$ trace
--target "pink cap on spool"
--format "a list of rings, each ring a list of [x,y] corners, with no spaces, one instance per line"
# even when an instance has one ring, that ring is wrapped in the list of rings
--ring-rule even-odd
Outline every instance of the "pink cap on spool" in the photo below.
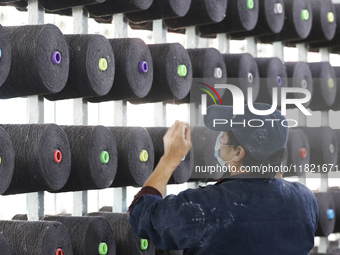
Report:
[[[55,163],[60,163],[62,159],[62,155],[61,151],[57,150],[55,150],[53,154],[53,159]]]
[[[56,251],[55,255],[63,255],[63,253],[62,249],[58,248]]]
[[[307,149],[305,148],[300,148],[299,153],[301,159],[303,159],[307,157]]]

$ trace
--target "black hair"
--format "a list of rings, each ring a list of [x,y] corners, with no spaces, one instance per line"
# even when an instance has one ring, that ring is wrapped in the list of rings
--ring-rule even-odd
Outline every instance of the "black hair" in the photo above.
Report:
[[[245,166],[259,166],[263,165],[267,166],[269,165],[275,167],[280,166],[282,162],[283,162],[285,158],[287,153],[285,148],[271,154],[267,160],[271,162],[275,162],[274,164],[270,164],[256,160],[244,149],[245,151],[245,155],[242,161],[242,165]],[[239,142],[235,136],[230,130],[228,133],[228,145],[231,145],[234,149],[235,150],[239,146],[243,147]],[[272,178],[274,177],[276,173],[271,172],[263,173],[259,172],[259,177],[264,178]]]

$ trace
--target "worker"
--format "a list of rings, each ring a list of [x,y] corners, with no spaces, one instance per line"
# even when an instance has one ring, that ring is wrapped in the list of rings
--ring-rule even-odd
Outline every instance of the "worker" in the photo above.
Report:
[[[184,250],[184,254],[207,255],[307,255],[314,245],[314,236],[318,221],[318,208],[314,195],[307,187],[300,183],[287,181],[283,179],[275,178],[273,174],[245,171],[245,167],[255,165],[260,166],[268,165],[275,166],[280,165],[284,159],[288,133],[288,129],[285,124],[285,119],[277,109],[271,114],[261,116],[253,114],[245,105],[244,115],[233,115],[233,106],[212,106],[208,108],[207,114],[204,119],[205,125],[209,128],[221,132],[216,142],[215,150],[216,156],[221,165],[235,170],[230,172],[230,176],[219,181],[214,185],[209,185],[204,188],[188,189],[176,195],[170,195],[163,198],[165,188],[172,174],[183,158],[191,149],[189,124],[178,121],[168,130],[163,139],[164,143],[164,154],[152,174],[147,180],[141,190],[136,196],[129,209],[129,221],[136,234],[142,238],[150,239],[157,248],[172,250]],[[270,111],[270,106],[265,104],[254,104],[255,108],[259,110]],[[222,121],[225,125],[216,125],[217,119],[230,121]],[[230,125],[233,119],[235,125]],[[250,122],[252,125],[242,125]],[[275,121],[265,121],[270,119]]]

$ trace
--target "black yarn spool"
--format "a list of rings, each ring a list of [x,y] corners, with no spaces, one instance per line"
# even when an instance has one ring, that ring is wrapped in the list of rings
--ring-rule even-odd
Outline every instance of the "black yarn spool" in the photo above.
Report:
[[[98,212],[113,212],[113,207],[111,206],[104,206],[98,210],[100,211]]]
[[[66,85],[63,90],[55,94],[44,95],[49,100],[57,100],[75,98],[101,96],[106,95],[111,89],[113,84],[115,72],[115,62],[112,48],[108,40],[103,35],[66,35],[65,37],[67,41],[69,49],[70,65],[70,70],[68,79]]]
[[[17,215],[13,216],[12,220],[17,220],[28,221],[28,217],[27,214],[15,214]]]
[[[338,148],[340,148],[340,130],[336,129],[334,131],[336,135],[337,139]],[[340,150],[337,152],[339,153],[338,156],[338,163],[340,163]],[[339,209],[340,211],[340,208]]]
[[[10,71],[11,63],[11,47],[8,36],[7,35],[3,27],[0,24],[0,87],[4,83],[8,76]]]
[[[313,94],[313,83],[312,74],[310,68],[308,64],[304,62],[286,62],[285,65],[287,73],[288,79],[288,87],[297,88],[303,88],[309,90],[312,96]],[[301,93],[290,93],[286,95],[288,96],[286,97],[291,98],[297,99],[304,98],[305,95]],[[311,100],[303,104],[306,108],[310,106]],[[296,106],[294,105],[287,105],[287,108],[293,108]]]
[[[258,67],[256,62],[252,55],[248,53],[243,54],[223,54],[224,61],[226,65],[227,69],[228,77],[228,84],[234,85],[238,87],[242,90],[245,97],[245,101],[247,101],[248,95],[248,88],[252,88],[253,94],[253,103],[257,99],[260,89],[260,83]],[[233,99],[232,98],[232,94],[228,91],[226,91],[222,99],[222,103],[227,104],[232,103]]]
[[[337,187],[333,187],[329,189],[329,191],[331,195],[334,202],[335,208],[334,213],[335,211],[335,224],[334,228],[333,233],[339,233],[340,231],[340,196],[340,189]]]
[[[117,160],[118,162],[117,148],[114,136],[108,129],[102,126],[61,126],[66,134],[70,145],[71,153],[71,171],[70,176],[65,186],[57,192],[89,190],[108,188],[112,183],[115,177],[117,170]]]
[[[27,0],[3,0],[5,1],[0,1],[0,6],[11,6],[15,7],[20,11],[26,11],[28,3],[27,4]]]
[[[336,97],[337,93],[337,82],[334,69],[329,62],[318,62],[314,63],[309,63],[309,64],[313,79],[313,93],[309,108],[314,111],[321,110],[326,110],[330,109],[335,102]]]
[[[250,31],[243,32],[239,32],[230,34],[231,38],[236,39],[240,39],[251,36],[259,36],[271,34],[275,34],[280,33],[283,27],[285,19],[285,7],[284,9],[285,2],[282,0],[259,0],[259,10],[258,21],[254,29]]]
[[[64,225],[58,222],[22,221],[0,221],[0,231],[7,240],[11,251],[11,255],[20,255],[24,254],[31,255],[39,255],[54,254],[58,255],[65,254],[72,254],[72,247],[70,238],[67,230]]]
[[[108,221],[113,231],[114,238],[116,242],[116,251],[117,255],[133,254],[134,255],[155,255],[155,248],[151,241],[144,239],[139,238],[135,233],[130,224],[128,220],[128,213],[112,213],[98,212],[96,213],[90,213],[85,216],[97,216],[102,217]],[[141,247],[147,248],[142,250]]]
[[[68,140],[64,131],[58,126],[54,124],[28,124],[24,125],[0,125],[5,129],[12,141],[15,154],[15,161],[13,177],[9,187],[4,194],[14,194],[43,191],[54,191],[63,187],[67,181],[70,174],[71,166],[71,154]]]
[[[136,30],[142,30],[153,31],[153,22],[151,21],[136,23],[129,21],[129,27],[130,25],[131,29]]]
[[[195,26],[220,22],[225,18],[227,7],[228,0],[194,0],[191,4],[190,8],[187,14],[183,17],[171,19],[165,19],[164,22],[168,27],[173,28],[182,28],[190,26]]]
[[[90,18],[93,18],[97,23],[102,24],[112,24],[113,20],[113,15],[107,15],[109,16],[96,17],[90,16]]]
[[[260,89],[258,97],[257,102],[272,104],[273,92],[273,88],[278,88],[277,96],[278,100],[278,106],[281,106],[281,87],[288,87],[287,74],[285,66],[279,58],[275,57],[273,58],[254,58],[257,63],[260,77]]]
[[[316,166],[313,172],[327,172],[322,170],[330,171],[331,167],[329,164],[337,165],[338,160],[338,143],[336,134],[334,130],[329,127],[319,127],[315,128],[309,127],[302,128],[308,139],[310,146],[310,163]],[[320,165],[320,169],[318,169],[317,165]],[[333,170],[336,168],[332,168]],[[327,167],[327,169],[324,168]]]
[[[183,251],[181,250],[161,250],[156,248],[156,255],[183,255]]]
[[[189,55],[192,64],[193,74],[193,78],[198,82],[204,83],[214,88],[214,84],[226,84],[227,80],[227,71],[225,63],[223,58],[221,54],[217,49],[213,48],[204,48],[200,49],[188,49],[187,51]],[[190,94],[188,94],[183,100],[179,100],[175,103],[179,104],[184,103],[190,103]],[[223,89],[215,89],[219,96],[223,97],[225,90]]]
[[[90,14],[98,17],[116,14],[119,13],[127,13],[131,12],[147,10],[151,5],[153,2],[153,0],[128,0],[130,1],[122,0],[109,0],[102,3],[93,5],[89,5],[85,7]]]
[[[316,230],[315,235],[316,236],[326,237],[333,232],[335,224],[336,219],[334,214],[335,210],[335,206],[331,193],[317,192],[315,193],[314,194],[318,204],[319,212],[318,225]],[[334,211],[333,212],[333,218],[330,217],[331,212],[330,210]]]
[[[0,255],[11,255],[11,253],[9,245],[7,241],[3,235],[1,233],[0,235]]]
[[[87,100],[91,102],[101,102],[113,100],[131,99],[142,98],[148,94],[151,88],[153,80],[153,65],[150,51],[148,47],[141,39],[135,38],[126,38],[122,39],[110,39],[109,41],[113,49],[116,63],[115,80],[112,88],[107,95],[100,97],[88,98]]]
[[[4,129],[0,127],[0,180],[1,178],[0,187],[0,194],[3,194],[8,188],[12,180],[14,169],[14,165],[15,155],[13,145],[11,139],[7,133]]]
[[[131,103],[141,103],[162,102],[180,100],[186,97],[189,93],[191,88],[193,72],[189,54],[181,44],[177,43],[171,44],[162,44],[148,45],[152,57],[154,77],[151,89],[146,97],[138,99],[130,100]]]
[[[215,148],[216,140],[220,133],[221,132],[213,131],[205,127],[194,127],[191,134],[192,146],[194,157],[192,173],[190,181],[215,181],[220,179],[227,174],[221,171],[217,171],[213,173],[209,173],[207,170],[210,165],[215,167],[220,165],[215,157]]]
[[[229,0],[225,19],[219,23],[200,26],[199,25],[198,29],[201,34],[205,34],[230,33],[241,32],[246,31],[250,31],[255,28],[258,21],[259,13],[259,0],[251,0],[247,1],[241,0]]]
[[[259,37],[259,40],[264,43],[269,43],[277,41],[288,41],[299,40],[307,38],[310,33],[312,28],[312,24],[313,16],[311,4],[309,0],[285,0],[284,4],[285,10],[285,20],[284,25],[280,33],[266,36]],[[307,16],[309,16],[307,20]]]
[[[152,173],[154,165],[154,150],[151,138],[149,134],[145,128],[137,127],[109,127],[109,129],[114,135],[116,141],[118,152],[118,164],[117,173],[111,187],[138,186],[142,186],[147,179]]]
[[[71,8],[69,9],[64,9],[56,11],[51,11],[45,10],[45,13],[51,14],[55,14],[63,16],[67,16],[72,17],[73,13],[72,9]]]
[[[142,22],[155,20],[160,19],[165,19],[177,17],[183,17],[188,13],[192,0],[154,0],[151,6],[147,10],[143,11],[130,13],[126,14],[126,16],[131,22],[138,23]]]
[[[116,245],[112,229],[110,225],[104,218],[100,217],[82,217],[52,216],[48,216],[43,218],[44,221],[54,221],[62,223],[66,228],[70,234],[73,252],[74,255],[89,254],[97,254],[116,255]]]
[[[337,87],[336,92],[336,96],[335,101],[331,108],[332,110],[336,111],[340,110],[340,88],[338,89]],[[334,73],[335,71],[335,76],[337,81],[337,85],[340,84],[340,67],[333,67]]]
[[[284,173],[284,177],[295,176],[301,176],[305,175],[303,168],[305,165],[310,163],[310,147],[308,139],[303,130],[296,128],[289,129],[289,133],[287,145],[287,166],[293,165],[292,166],[291,172]],[[299,169],[301,165],[302,169]],[[294,166],[296,167],[294,170]]]
[[[311,43],[309,46],[313,49],[317,49],[323,47],[337,47],[340,43],[340,18],[337,18],[335,19],[336,25],[336,29],[335,34],[332,40],[328,41],[319,42],[315,43]],[[338,14],[340,14],[340,4],[333,4],[334,6],[335,16],[336,18]]]
[[[55,11],[59,10],[66,9],[78,6],[82,6],[86,5],[102,3],[106,1],[107,0],[60,0],[56,1],[52,0],[39,0],[39,3],[47,10],[51,11]]]
[[[37,25],[4,27],[12,47],[12,59],[10,72],[8,78],[0,89],[0,98],[7,98],[52,93],[57,93],[63,89],[67,80],[69,68],[69,56],[67,44],[64,36],[56,26],[49,24],[44,25]]]
[[[333,39],[336,31],[336,15],[334,6],[332,0],[310,0],[313,16],[312,30],[306,39],[299,41],[300,42],[308,42],[306,43],[316,42],[329,41]]]
[[[163,138],[166,133],[168,129],[169,128],[163,127],[155,127],[153,128],[147,128],[148,133],[149,133],[152,140],[155,154],[154,168],[156,167],[161,157],[163,156],[164,152],[164,147]],[[179,184],[184,183],[188,181],[191,175],[190,162],[190,152],[189,152],[176,169],[173,173],[170,180],[169,179],[169,184]]]

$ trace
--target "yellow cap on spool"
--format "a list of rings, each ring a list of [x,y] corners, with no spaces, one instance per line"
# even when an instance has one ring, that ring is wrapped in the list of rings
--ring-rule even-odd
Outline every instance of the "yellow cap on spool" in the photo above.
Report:
[[[330,89],[334,88],[335,85],[334,80],[333,78],[329,78],[328,81],[328,86]]]
[[[333,21],[334,23],[335,17],[333,12],[332,12],[328,12],[327,16],[328,22],[332,23]]]
[[[148,159],[148,152],[145,150],[141,150],[140,153],[139,158],[141,162],[146,162]]]
[[[104,58],[100,58],[99,63],[99,68],[101,71],[105,71],[107,69],[108,65],[107,60]]]

